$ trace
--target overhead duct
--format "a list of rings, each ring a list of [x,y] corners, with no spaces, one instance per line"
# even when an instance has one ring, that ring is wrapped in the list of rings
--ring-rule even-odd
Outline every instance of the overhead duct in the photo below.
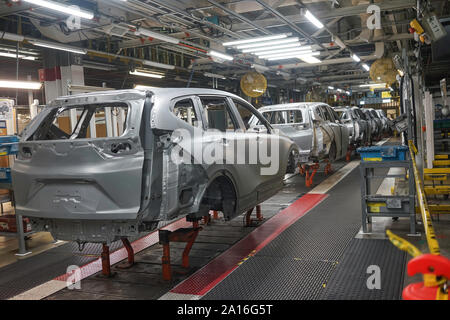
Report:
[[[318,66],[349,63],[353,63],[355,61],[350,57],[346,58],[338,58],[334,59],[324,60],[320,63],[316,64],[300,63],[281,65],[272,66],[271,70],[288,69],[317,66]],[[375,45],[375,50],[373,54],[368,56],[362,56],[360,57],[362,61],[367,61],[376,60],[382,58],[385,52],[385,46],[384,42],[376,42]]]

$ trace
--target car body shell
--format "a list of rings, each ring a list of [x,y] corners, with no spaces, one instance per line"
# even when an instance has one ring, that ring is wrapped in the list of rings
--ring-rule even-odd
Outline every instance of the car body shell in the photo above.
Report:
[[[340,117],[341,122],[346,125],[349,131],[349,143],[355,145],[359,145],[365,142],[364,141],[366,127],[367,125],[365,120],[362,120],[352,108],[348,107],[336,107],[334,109]]]
[[[302,123],[291,122],[277,123],[277,121],[269,121],[273,127],[279,129],[296,143],[299,148],[300,158],[300,163],[307,163],[316,162],[330,157],[330,150],[333,144],[336,146],[335,154],[333,161],[343,158],[347,152],[349,141],[349,133],[347,127],[341,123],[336,113],[327,105],[323,103],[292,103],[262,107],[258,110],[265,116],[270,115],[281,115],[287,118],[288,112],[301,112],[302,116]],[[258,127],[258,119],[252,118],[249,124],[254,127]]]
[[[123,237],[137,236],[141,232],[155,230],[161,221],[168,221],[184,215],[194,221],[208,214],[209,210],[223,211],[225,219],[230,219],[266,200],[281,189],[289,157],[297,148],[291,140],[277,134],[270,124],[264,123],[265,131],[253,132],[247,129],[235,106],[239,103],[251,113],[265,121],[256,109],[241,98],[230,93],[207,89],[156,88],[148,91],[134,90],[124,90],[90,93],[58,98],[40,112],[22,133],[19,145],[19,154],[12,169],[13,185],[16,196],[16,213],[30,218],[35,231],[50,231],[56,239],[84,242],[98,242],[109,243]],[[52,115],[56,112],[69,112],[81,106],[88,110],[99,105],[118,105],[125,105],[128,111],[123,135],[100,138],[74,138],[79,127],[70,136],[63,139],[47,139],[57,132]],[[263,175],[261,169],[267,166],[260,164],[239,164],[222,161],[206,164],[196,158],[195,146],[201,145],[200,152],[211,146],[226,151],[236,140],[245,141],[245,151],[249,152],[249,141],[257,141],[278,147],[276,151],[279,156],[278,170]],[[217,99],[223,103],[235,126],[236,132],[218,132],[209,128],[207,116],[216,108],[202,105],[202,99]],[[198,120],[194,126],[174,114],[174,109],[180,103],[190,102]],[[189,163],[173,160],[182,154],[195,161]],[[184,136],[175,134],[181,129],[190,134]]]
[[[365,145],[370,143],[371,139],[371,126],[370,121],[368,121],[365,115],[361,110],[360,108],[356,107],[351,107],[352,112],[354,116],[358,121],[360,128],[360,140],[359,144],[361,145]]]

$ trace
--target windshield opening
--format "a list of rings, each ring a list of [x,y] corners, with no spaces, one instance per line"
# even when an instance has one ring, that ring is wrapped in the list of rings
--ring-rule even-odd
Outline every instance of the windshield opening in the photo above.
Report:
[[[301,124],[305,123],[304,117],[302,111],[303,110],[284,110],[282,111],[272,111],[264,112],[263,115],[269,122],[269,123],[274,125],[281,124]],[[262,123],[258,122],[258,126]]]
[[[54,108],[42,122],[34,134],[28,140],[65,140],[91,138],[121,137],[127,129],[128,105],[124,103],[109,104],[89,104],[89,105]]]

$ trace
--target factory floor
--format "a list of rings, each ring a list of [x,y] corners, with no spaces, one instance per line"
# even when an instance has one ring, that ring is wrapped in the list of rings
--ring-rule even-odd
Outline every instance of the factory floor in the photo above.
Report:
[[[262,204],[263,221],[255,223],[250,227],[244,227],[242,215],[227,223],[220,218],[204,226],[191,251],[189,269],[181,268],[181,253],[184,247],[182,243],[171,243],[173,279],[169,281],[163,280],[161,264],[162,246],[158,244],[157,233],[145,235],[132,243],[136,253],[135,265],[128,269],[117,268],[126,258],[126,252],[120,243],[115,243],[111,248],[113,278],[101,277],[100,245],[89,245],[81,253],[75,243],[55,243],[47,233],[35,234],[27,242],[32,254],[18,260],[13,254],[17,249],[16,240],[11,238],[0,242],[0,292],[0,299],[188,299],[220,300],[225,299],[241,300],[314,299],[343,299],[394,300],[401,299],[402,288],[409,283],[421,281],[421,277],[407,277],[406,272],[407,261],[411,258],[391,244],[385,235],[386,228],[414,244],[424,252],[428,250],[419,215],[416,236],[409,233],[409,219],[374,218],[367,234],[361,233],[361,209],[359,159],[355,158],[350,163],[340,162],[334,164],[334,174],[326,176],[322,169],[317,174],[312,188],[305,187],[304,178],[297,174],[286,176],[284,189]],[[442,215],[433,220],[442,255],[450,257],[450,217]],[[72,265],[81,267],[80,289],[66,289],[66,268]],[[381,287],[376,289],[367,287],[368,271],[371,266],[378,266],[381,271]],[[384,194],[391,188],[392,181],[373,182],[372,189]],[[183,219],[170,223],[166,228],[186,227]],[[391,139],[390,144],[399,143]]]

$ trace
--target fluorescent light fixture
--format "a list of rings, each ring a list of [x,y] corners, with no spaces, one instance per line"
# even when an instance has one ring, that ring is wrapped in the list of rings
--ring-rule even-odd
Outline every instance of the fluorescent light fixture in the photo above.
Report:
[[[150,86],[142,85],[135,85],[134,89],[143,90],[157,88],[159,87]]]
[[[363,101],[360,101],[360,105],[365,105],[365,101],[361,100]]]
[[[0,56],[3,57],[7,57],[16,59],[18,57],[19,59],[28,60],[32,60],[32,61],[36,60],[36,57],[32,56],[26,56],[22,54],[17,55],[14,53],[4,52],[0,52]]]
[[[48,42],[34,40],[30,40],[31,43],[36,46],[48,48],[53,49],[70,52],[79,54],[83,54],[83,55],[87,53],[87,50],[66,45],[64,45]]]
[[[352,94],[348,91],[344,92],[349,96]]]
[[[302,47],[297,47],[285,49],[281,49],[271,50],[261,51],[254,54],[258,56],[259,56],[275,54],[280,54],[294,52],[308,51],[312,52],[312,47],[310,46],[306,46]]]
[[[391,103],[392,100],[390,99],[384,99],[383,98],[382,103]]]
[[[251,67],[252,68],[261,73],[262,72],[269,71],[270,69],[271,68],[262,65],[256,64],[252,64]]]
[[[384,88],[386,87],[386,83],[372,83],[370,84],[363,84],[359,86],[362,88],[368,87],[373,88]]]
[[[292,43],[285,44],[279,45],[274,46],[276,47],[271,47],[270,50],[292,48],[299,48],[301,47],[301,43],[299,42],[296,42]],[[269,49],[265,46],[263,47],[255,48],[243,49],[242,52],[245,53],[256,53],[266,51]]]
[[[342,92],[344,91],[341,89],[337,89],[336,91],[341,93]]]
[[[38,90],[40,89],[42,85],[40,82],[22,81],[4,80],[0,80],[0,88],[22,89],[31,90]]]
[[[164,78],[165,75],[160,73],[153,72],[144,70],[137,69],[134,71],[130,71],[129,74],[132,75],[142,76],[144,77],[157,78],[159,79]]]
[[[252,44],[246,44],[237,46],[237,49],[247,49],[252,48],[265,47],[267,50],[267,46],[280,45],[290,43],[299,43],[299,41],[298,37],[294,37],[290,38],[271,41],[260,42]]]
[[[178,44],[180,41],[179,39],[172,37],[156,32],[143,28],[139,28],[135,31],[135,35],[142,35],[153,38],[170,43],[174,44]]]
[[[317,58],[310,55],[306,55],[302,56],[298,56],[298,58],[305,62],[309,64],[318,64],[322,62],[321,60]]]
[[[171,70],[175,69],[175,66],[173,65],[171,65],[160,63],[147,60],[144,60],[143,63],[145,65],[160,68]]]
[[[332,86],[329,86],[328,88],[329,90],[333,90],[336,89]]]
[[[225,80],[226,78],[225,76],[218,74],[216,74],[207,72],[203,74],[205,75],[204,76],[212,78],[216,78]]]
[[[320,52],[314,52],[311,50],[308,50],[304,51],[300,51],[290,52],[282,54],[281,53],[277,54],[258,55],[259,58],[263,59],[282,58],[294,58],[300,55],[320,55]]]
[[[274,35],[261,37],[249,39],[241,40],[234,41],[228,42],[223,43],[223,46],[232,46],[244,44],[253,43],[262,41],[266,41],[280,39],[285,38],[289,35],[285,34],[282,34],[278,35]]]
[[[359,56],[355,54],[351,54],[353,55],[351,56],[354,61],[356,62],[360,62],[361,60]]]
[[[24,36],[19,35],[11,33],[5,32],[1,32],[0,35],[0,39],[4,39],[7,40],[21,42],[25,40]]]
[[[370,71],[370,67],[366,64],[362,64],[362,66],[366,71]]]
[[[87,62],[83,63],[83,65],[84,68],[100,70],[109,71],[117,70],[117,68],[112,65],[106,64],[97,63],[91,62]]]
[[[319,29],[323,28],[325,26],[308,10],[306,10],[305,17]]]
[[[92,12],[74,8],[74,7],[61,4],[56,2],[44,0],[22,0],[22,1],[42,7],[48,8],[49,9],[67,14],[71,16],[75,16],[87,19],[92,19],[94,18],[94,14]]]
[[[212,50],[207,53],[211,56],[219,58],[224,60],[228,60],[230,61],[234,59],[234,57],[229,55]]]

